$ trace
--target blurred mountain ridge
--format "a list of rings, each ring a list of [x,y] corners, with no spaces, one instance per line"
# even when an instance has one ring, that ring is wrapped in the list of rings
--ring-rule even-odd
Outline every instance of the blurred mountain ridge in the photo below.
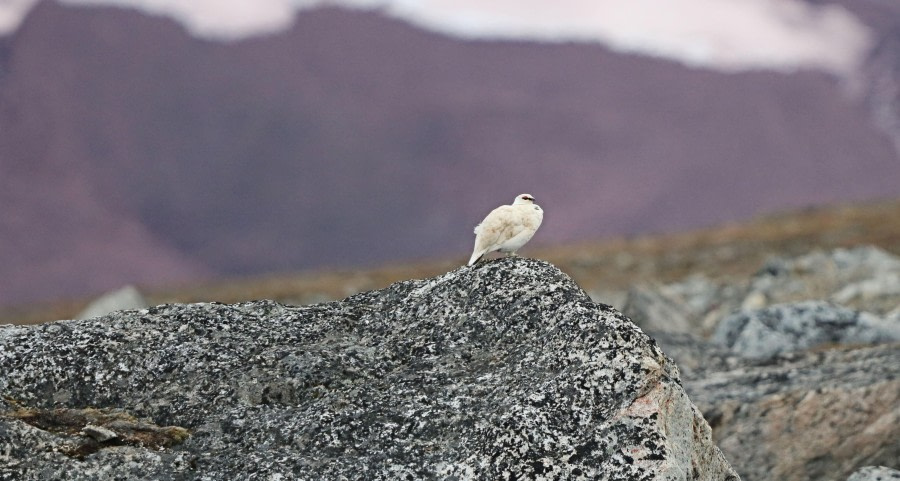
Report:
[[[5,207],[0,213],[1,304],[18,304],[56,297],[87,295],[131,283],[157,285],[316,268],[363,266],[455,254],[470,249],[472,227],[490,209],[525,190],[535,195],[548,214],[535,243],[551,244],[607,236],[692,228],[785,208],[895,196],[900,163],[890,135],[892,87],[900,71],[885,53],[878,55],[864,84],[880,86],[853,99],[836,79],[817,72],[725,74],[687,68],[673,62],[614,53],[595,45],[547,45],[518,42],[468,42],[429,33],[373,13],[327,8],[302,13],[287,32],[233,43],[208,42],[191,37],[174,21],[117,8],[77,8],[42,1],[12,37],[0,40],[0,196]],[[894,7],[862,2],[883,33],[880,52],[895,51],[900,26],[878,15]],[[887,102],[880,125],[872,111]]]

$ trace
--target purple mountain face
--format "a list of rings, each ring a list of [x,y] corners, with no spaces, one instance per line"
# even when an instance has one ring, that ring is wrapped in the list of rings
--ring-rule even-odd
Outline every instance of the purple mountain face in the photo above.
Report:
[[[203,278],[333,266],[352,266],[441,255],[467,258],[473,241],[472,228],[489,210],[523,192],[533,193],[547,214],[534,243],[576,241],[598,236],[689,228],[788,207],[897,195],[900,164],[887,119],[879,121],[876,112],[891,92],[871,89],[883,68],[900,80],[900,67],[874,55],[863,93],[851,96],[838,80],[817,72],[728,74],[692,69],[667,61],[615,53],[596,45],[464,41],[429,33],[373,13],[328,9],[302,12],[290,31],[228,44],[197,40],[172,21],[121,9],[68,7],[45,1],[30,13],[16,34],[0,42],[0,232],[0,305],[90,293],[129,283],[178,283]],[[896,52],[900,26],[880,17],[877,2],[864,3],[887,50]]]

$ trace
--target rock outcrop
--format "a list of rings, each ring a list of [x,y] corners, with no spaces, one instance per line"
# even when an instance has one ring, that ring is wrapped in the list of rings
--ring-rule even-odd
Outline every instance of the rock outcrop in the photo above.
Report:
[[[900,259],[871,246],[825,252],[817,251],[795,258],[771,258],[752,278],[711,281],[696,276],[677,283],[649,288],[634,288],[625,312],[638,316],[675,313],[678,322],[668,324],[663,316],[652,319],[636,317],[634,322],[647,327],[665,352],[675,360],[685,381],[685,389],[710,422],[714,439],[744,481],[792,480],[843,481],[858,468],[875,463],[895,466],[900,460],[900,337]]]
[[[646,335],[613,308],[595,303],[565,275],[544,262],[513,258],[462,268],[433,279],[408,281],[332,303],[294,308],[267,301],[231,305],[213,304],[173,305],[115,313],[100,318],[27,327],[0,326],[0,472],[0,479],[34,480],[167,479],[524,479],[735,480],[739,479],[711,440],[709,427],[681,387],[678,369]],[[122,410],[156,431],[173,434],[171,441],[151,447],[132,443],[109,443],[119,435],[112,426],[78,425],[78,430],[54,430],[22,418],[22,409],[53,414],[57,410]],[[66,449],[88,437],[101,444],[96,451],[75,458]]]
[[[900,258],[872,246],[863,246],[850,249],[841,248],[830,251],[815,251],[794,258],[774,257],[763,264],[757,273],[749,278],[711,280],[699,274],[675,283],[663,285],[639,285],[631,288],[623,307],[623,312],[634,319],[639,326],[650,332],[666,332],[689,333],[703,337],[713,334],[722,319],[739,310],[756,310],[779,304],[795,303],[810,300],[826,301],[851,309],[870,313],[883,317],[900,317]]]
[[[795,303],[779,304],[765,308],[735,312],[721,321],[712,340],[744,358],[769,359],[781,353],[799,351],[824,346],[841,344],[850,345],[870,345],[882,343],[900,342],[900,323],[890,319],[886,320],[869,313],[857,311],[823,301],[806,301]]]
[[[714,439],[745,480],[764,480],[800,481],[807,480],[842,481],[856,469],[867,464],[896,464],[900,457],[900,366],[900,345],[893,344],[861,348],[848,348],[803,352],[785,356],[759,365],[747,365],[730,370],[706,374],[706,378],[687,381],[685,387],[713,427]]]
[[[827,300],[853,309],[884,315],[900,306],[900,258],[872,246],[862,246],[849,249],[837,249],[830,251],[814,251],[806,255],[793,258],[774,258],[769,260],[751,280],[746,298],[759,298],[767,305],[812,299]],[[743,307],[764,307],[759,305]]]

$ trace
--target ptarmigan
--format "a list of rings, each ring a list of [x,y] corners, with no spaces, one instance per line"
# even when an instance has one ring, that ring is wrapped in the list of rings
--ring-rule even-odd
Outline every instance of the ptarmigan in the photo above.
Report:
[[[534,203],[534,198],[529,194],[522,194],[516,197],[512,205],[503,205],[490,212],[480,224],[475,227],[476,240],[473,253],[468,263],[469,266],[473,265],[486,254],[495,251],[500,251],[512,255],[530,240],[541,224],[543,217],[543,212],[540,206]]]

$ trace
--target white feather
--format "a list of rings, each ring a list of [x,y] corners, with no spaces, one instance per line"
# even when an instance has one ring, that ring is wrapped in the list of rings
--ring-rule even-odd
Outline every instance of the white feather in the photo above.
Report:
[[[476,236],[474,249],[468,265],[473,265],[485,254],[496,251],[506,252],[512,255],[529,241],[540,226],[543,218],[543,210],[533,202],[533,197],[528,194],[518,195],[512,205],[500,206],[487,215],[483,221],[475,227],[474,232]]]

